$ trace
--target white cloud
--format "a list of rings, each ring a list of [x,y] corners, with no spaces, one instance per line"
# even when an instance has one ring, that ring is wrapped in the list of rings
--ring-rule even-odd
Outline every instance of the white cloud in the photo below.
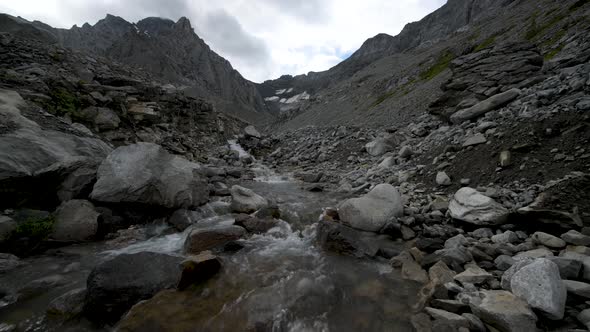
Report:
[[[213,2],[208,0],[176,0],[170,1],[142,0],[0,0],[0,11],[22,16],[30,20],[39,20],[57,27],[69,27],[75,24],[80,25],[86,22],[93,24],[108,13],[120,16],[131,21],[136,21],[148,16],[163,16],[175,20],[182,16],[188,17],[196,31],[215,51],[229,60],[246,78],[258,82],[285,74],[298,74],[329,69],[358,48],[367,39],[381,32],[393,35],[399,33],[405,24],[418,20],[444,4],[445,0],[399,0],[395,1],[377,0],[309,0],[303,1],[281,0],[226,0]]]

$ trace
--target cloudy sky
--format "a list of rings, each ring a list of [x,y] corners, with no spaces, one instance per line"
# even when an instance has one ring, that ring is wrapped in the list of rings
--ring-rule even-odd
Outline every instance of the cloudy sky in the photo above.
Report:
[[[145,17],[154,16],[166,17],[175,20],[184,15],[189,18],[197,34],[202,38],[218,53],[227,59],[248,79],[257,82],[278,77],[283,74],[298,74],[326,70],[346,58],[360,46],[364,40],[382,32],[395,35],[409,22],[416,21],[443,5],[447,0],[215,0],[0,0],[0,12],[18,15],[30,20],[39,20],[56,27],[68,28],[75,24],[80,26],[85,22],[93,24],[108,13],[122,17],[129,21],[135,22]]]

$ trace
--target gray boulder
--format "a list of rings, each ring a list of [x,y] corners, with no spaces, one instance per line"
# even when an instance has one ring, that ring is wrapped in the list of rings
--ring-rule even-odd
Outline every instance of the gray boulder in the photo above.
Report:
[[[160,206],[168,208],[187,208],[199,206],[207,202],[209,193],[207,182],[199,173],[199,166],[183,158],[172,155],[158,145],[150,143],[139,143],[131,145],[120,147],[115,150],[103,161],[98,170],[98,179],[91,194],[92,199],[103,202],[122,203],[137,203]]]
[[[84,308],[85,315],[94,322],[101,324],[115,324],[121,316],[137,302],[148,299],[161,290],[176,287],[180,274],[179,265],[183,258],[164,254],[147,252],[133,254],[123,254],[100,264],[92,270],[87,280],[87,290]]]
[[[478,293],[470,299],[469,304],[472,312],[484,322],[497,329],[504,332],[513,332],[536,331],[536,324],[537,318],[526,302],[517,297],[510,292],[498,290],[491,290],[489,291],[482,291]]]
[[[438,172],[436,176],[436,183],[441,186],[448,186],[452,184],[452,182],[450,178],[446,173],[441,171],[442,172]]]
[[[99,139],[90,136],[64,123],[59,126],[35,122],[21,115],[20,109],[26,106],[25,102],[17,92],[0,89],[0,123],[8,125],[0,133],[0,187],[4,188],[0,193],[0,197],[8,207],[14,203],[33,197],[37,199],[44,199],[39,195],[47,195],[50,200],[56,191],[56,187],[63,178],[88,160],[102,160],[111,152],[111,147]],[[34,177],[36,184],[45,186],[41,192],[38,187],[29,187],[27,180]]]
[[[565,242],[579,246],[586,246],[590,245],[590,236],[585,235],[580,233],[580,232],[573,230],[569,230],[569,231],[561,235],[561,237]]]
[[[47,313],[51,315],[65,316],[69,317],[76,316],[82,313],[84,305],[84,301],[86,296],[86,288],[77,288],[79,289],[74,289],[54,299],[49,305],[47,309]]]
[[[268,201],[263,197],[257,194],[250,189],[246,188],[236,185],[232,186],[230,191],[232,199],[231,205],[230,207],[233,212],[244,213],[252,213],[264,207],[268,206]]]
[[[368,153],[373,156],[379,156],[384,154],[388,152],[394,151],[397,147],[403,140],[402,136],[398,134],[391,134],[387,133],[381,135],[372,141],[366,144],[365,148]]]
[[[509,103],[515,99],[520,95],[520,90],[515,88],[509,90],[499,94],[497,94],[470,107],[466,109],[461,110],[451,115],[450,119],[452,123],[459,124],[468,120],[474,119],[485,114],[486,113],[499,108]]]
[[[511,278],[511,291],[517,296],[525,300],[532,307],[544,313],[549,319],[558,320],[562,319],[564,315],[565,305],[567,294],[566,288],[561,279],[558,266],[550,260],[543,258],[539,258],[517,271]]]
[[[352,198],[345,201],[340,205],[338,210],[341,221],[349,225],[354,228],[366,231],[376,232],[383,228],[387,222],[391,221],[396,217],[403,216],[403,206],[400,194],[396,188],[388,184],[381,184],[376,186],[366,195],[359,198]]]
[[[198,254],[203,251],[219,248],[228,243],[239,239],[246,234],[246,230],[242,227],[234,225],[218,225],[214,226],[201,228],[193,228],[189,233],[184,244],[184,251],[189,254]]]
[[[533,241],[537,244],[539,244],[552,248],[557,248],[557,249],[565,247],[566,244],[565,241],[553,235],[542,232],[535,232],[532,236]]]
[[[262,136],[260,133],[254,126],[250,125],[246,127],[245,126],[244,131],[246,137],[261,138]]]
[[[562,257],[549,257],[550,260],[557,264],[560,271],[560,275],[562,279],[577,279],[579,276],[581,270],[582,264],[580,261],[573,259]]]
[[[95,209],[93,204],[85,200],[71,200],[61,204],[57,209],[55,213],[55,223],[50,237],[59,241],[84,241],[92,239],[96,235],[98,228],[98,220],[100,215]]]
[[[176,289],[181,290],[181,291],[194,285],[204,282],[219,272],[222,265],[220,259],[209,252],[205,252],[195,256],[190,256],[185,260],[181,262],[180,267],[182,272]]]
[[[484,195],[472,188],[468,187],[463,187],[455,193],[449,204],[449,209],[450,213],[453,218],[477,225],[498,225],[506,222],[508,214],[508,210],[491,198]]]
[[[323,219],[319,221],[317,231],[317,241],[324,250],[339,254],[357,257],[374,257],[379,252],[379,247],[375,240],[375,234],[360,231],[337,222]]]

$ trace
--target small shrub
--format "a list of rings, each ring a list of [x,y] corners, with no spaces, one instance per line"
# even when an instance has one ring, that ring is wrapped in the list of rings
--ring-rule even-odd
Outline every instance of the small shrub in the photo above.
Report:
[[[67,90],[63,88],[56,88],[50,91],[49,96],[51,97],[51,101],[46,103],[44,106],[48,112],[59,115],[70,114],[74,114],[78,108],[79,102],[75,95],[74,95]]]

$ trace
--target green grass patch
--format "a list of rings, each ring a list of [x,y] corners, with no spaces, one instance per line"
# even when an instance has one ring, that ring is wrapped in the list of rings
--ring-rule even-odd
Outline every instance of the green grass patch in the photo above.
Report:
[[[537,15],[533,15],[531,21],[530,25],[525,34],[525,38],[530,41],[561,21],[567,16],[563,14],[558,14],[548,21],[542,24],[537,24]]]
[[[561,52],[565,45],[563,43],[556,48],[550,51],[544,55],[544,60],[547,61],[552,59],[560,52]]]
[[[569,7],[569,11],[575,11],[582,7],[583,6],[589,3],[590,3],[590,0],[580,0],[578,1]]]
[[[370,108],[376,107],[377,106],[386,100],[392,97],[396,94],[397,90],[393,90],[393,91],[388,92],[381,95],[371,104]]]
[[[489,47],[490,46],[494,44],[496,40],[496,36],[494,35],[486,39],[480,44],[476,47],[474,51],[477,52]]]
[[[542,46],[549,47],[553,45],[559,41],[566,33],[566,32],[565,28],[564,30],[559,30],[553,37],[542,43]]]
[[[38,240],[43,240],[47,238],[51,233],[53,229],[55,223],[55,219],[52,215],[48,217],[39,219],[30,219],[24,222],[19,224],[13,232],[11,236],[13,239],[28,238]]]
[[[443,53],[433,65],[419,74],[420,79],[428,81],[432,79],[437,76],[449,67],[450,62],[455,58],[454,54],[449,51]]]

